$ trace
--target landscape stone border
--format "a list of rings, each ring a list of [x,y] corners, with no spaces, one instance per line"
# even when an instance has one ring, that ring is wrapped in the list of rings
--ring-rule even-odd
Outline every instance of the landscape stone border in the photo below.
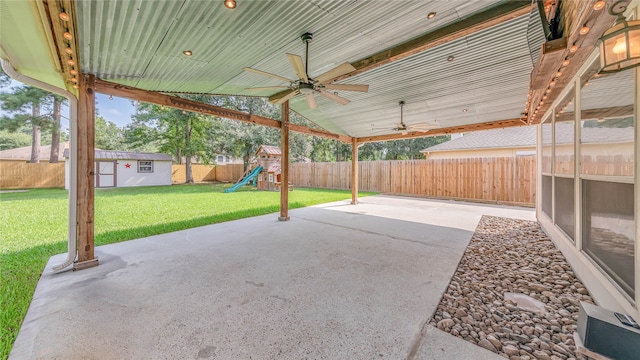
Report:
[[[591,304],[594,301],[581,281],[577,279],[566,259],[542,230],[537,222],[489,216],[483,216],[467,247],[458,267],[430,322],[433,326],[478,345],[512,360],[543,359],[576,359],[576,350],[572,334],[576,331],[580,300]]]

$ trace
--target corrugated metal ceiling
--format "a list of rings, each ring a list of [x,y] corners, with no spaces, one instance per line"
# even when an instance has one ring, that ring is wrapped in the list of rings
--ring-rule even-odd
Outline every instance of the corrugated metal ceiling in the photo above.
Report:
[[[257,94],[245,91],[247,87],[283,85],[276,80],[242,71],[247,65],[295,80],[296,76],[284,53],[304,54],[304,46],[298,35],[312,31],[314,38],[310,45],[309,74],[317,75],[345,61],[353,62],[456,21],[500,3],[496,0],[462,1],[261,1],[239,0],[237,10],[224,9],[221,1],[184,0],[178,1],[106,1],[77,1],[82,70],[106,80],[156,91],[249,95]],[[302,96],[291,100],[292,109],[329,130],[353,136],[372,136],[371,124],[378,128],[394,128],[399,120],[398,100],[406,100],[405,119],[407,123],[437,123],[443,127],[519,117],[524,108],[532,64],[531,49],[538,49],[544,38],[537,14],[519,18],[346,80],[341,83],[362,83],[371,85],[369,94],[346,92],[339,94],[353,101],[345,107],[318,96],[318,110],[309,110]],[[193,57],[184,57],[182,50],[193,50]],[[433,11],[438,13],[434,19],[428,20],[426,15]],[[446,62],[448,55],[455,55],[455,61]],[[266,97],[276,92],[256,93]]]

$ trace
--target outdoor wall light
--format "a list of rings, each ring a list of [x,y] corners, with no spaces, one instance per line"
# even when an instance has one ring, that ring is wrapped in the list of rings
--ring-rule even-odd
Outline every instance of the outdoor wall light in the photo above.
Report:
[[[70,16],[66,13],[65,12],[61,12],[60,14],[59,12],[59,18],[64,21],[68,21],[70,20]]]
[[[609,14],[617,16],[615,25],[606,31],[604,33],[600,39],[600,56],[601,68],[600,73],[613,73],[635,67],[640,65],[640,20],[627,21],[623,14],[626,9],[626,4],[622,4],[622,1],[618,1],[609,7]]]
[[[565,60],[563,60],[562,65],[565,66],[569,65],[570,61],[569,59],[565,58]]]
[[[73,69],[71,71],[70,69],[70,74],[73,75],[77,75],[77,71]]]
[[[69,32],[68,31],[63,34],[63,37],[68,40],[72,40],[73,39],[73,35]]]
[[[570,47],[569,51],[572,53],[574,53],[578,50],[578,46],[574,44]]]
[[[68,59],[70,60],[67,60],[68,65],[72,66],[76,64],[75,63],[73,59]]]
[[[193,54],[191,50],[186,50],[182,52],[184,53],[183,54],[186,56],[192,56]]]
[[[435,17],[436,16],[436,12],[430,12],[427,16],[428,19],[431,19]]]
[[[593,7],[593,9],[597,11],[597,10],[601,10],[605,5],[605,1],[601,0],[598,1],[597,0]]]
[[[226,7],[230,9],[235,9],[236,7],[236,1],[234,0],[225,0],[224,3],[225,7]]]

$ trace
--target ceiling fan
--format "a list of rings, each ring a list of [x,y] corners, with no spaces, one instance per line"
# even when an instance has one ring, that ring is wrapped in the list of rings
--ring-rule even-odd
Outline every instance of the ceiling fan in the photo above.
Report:
[[[390,130],[401,132],[404,135],[410,132],[426,132],[430,130],[435,128],[439,128],[438,124],[417,123],[419,124],[408,125],[404,123],[403,114],[403,109],[405,104],[404,100],[399,102],[400,108],[400,122],[397,127],[391,128]],[[374,127],[372,123],[372,130],[379,130]],[[388,130],[390,129],[386,129],[384,130]]]
[[[298,76],[298,80],[291,80],[281,76],[248,67],[243,68],[243,70],[280,80],[284,82],[288,82],[289,86],[276,86],[248,88],[247,90],[253,91],[268,90],[286,90],[286,95],[273,102],[276,104],[281,104],[295,96],[301,94],[305,95],[308,106],[311,110],[317,108],[317,104],[315,96],[317,94],[331,100],[344,105],[348,104],[351,101],[330,90],[344,91],[368,92],[368,85],[352,84],[332,84],[333,81],[340,76],[356,70],[348,61],[314,78],[310,77],[308,72],[309,52],[309,43],[312,39],[312,33],[306,33],[301,35],[301,39],[306,46],[306,61],[304,64],[301,56],[287,53],[287,57]]]

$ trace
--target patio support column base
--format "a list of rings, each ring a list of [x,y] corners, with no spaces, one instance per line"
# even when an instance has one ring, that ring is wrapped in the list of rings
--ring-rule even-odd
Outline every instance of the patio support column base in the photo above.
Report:
[[[90,260],[79,262],[75,262],[73,265],[73,271],[81,270],[98,266],[99,262],[97,257],[94,258]]]

